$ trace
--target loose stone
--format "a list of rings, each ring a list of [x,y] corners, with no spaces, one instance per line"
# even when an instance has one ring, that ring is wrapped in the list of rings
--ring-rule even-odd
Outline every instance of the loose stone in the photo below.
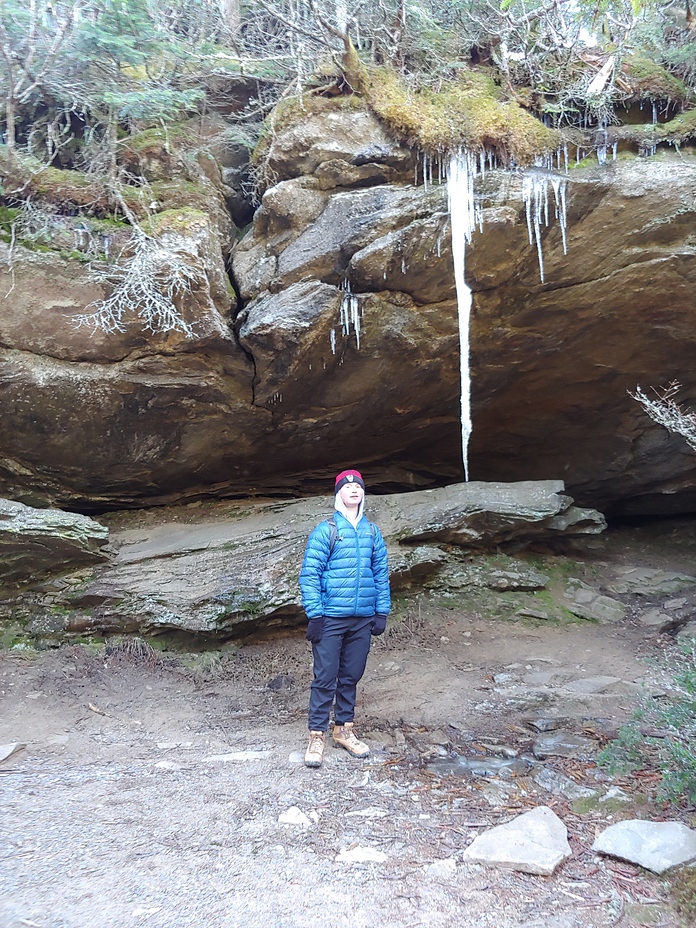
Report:
[[[278,820],[279,824],[293,825],[305,827],[309,827],[311,824],[309,817],[296,806],[292,806],[287,810],[279,815]]]
[[[542,806],[520,816],[508,823],[494,828],[477,837],[462,855],[462,860],[529,873],[550,876],[564,860],[571,856],[571,850],[567,840],[567,830],[564,824],[550,808]]]
[[[653,822],[638,820],[621,821],[608,828],[598,836],[593,845],[593,850],[637,864],[655,873],[660,874],[671,868],[696,860],[696,832],[679,822]]]
[[[0,763],[1,763],[13,756],[13,755],[26,748],[26,744],[17,742],[17,743],[0,744]]]
[[[381,851],[372,848],[359,846],[349,849],[344,847],[335,858],[336,862],[347,863],[381,863],[387,861],[387,854]]]

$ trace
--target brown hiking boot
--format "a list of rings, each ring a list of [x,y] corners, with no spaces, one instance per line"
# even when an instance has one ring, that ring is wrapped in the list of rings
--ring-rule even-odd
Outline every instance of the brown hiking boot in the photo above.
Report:
[[[310,731],[310,737],[308,746],[305,755],[304,762],[306,766],[318,768],[322,765],[326,736],[324,732],[318,731]]]
[[[342,725],[335,725],[333,731],[333,738],[334,746],[340,746],[344,748],[354,757],[367,757],[370,753],[370,749],[368,745],[358,739],[354,732],[352,722],[348,722]]]

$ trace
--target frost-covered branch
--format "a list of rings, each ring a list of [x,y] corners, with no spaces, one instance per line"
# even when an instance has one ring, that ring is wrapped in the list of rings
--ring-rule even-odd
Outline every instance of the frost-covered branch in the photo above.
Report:
[[[194,329],[184,318],[177,303],[199,283],[208,284],[207,277],[189,264],[172,248],[154,239],[138,234],[135,239],[135,253],[125,263],[99,275],[98,280],[115,285],[110,296],[89,305],[84,313],[74,316],[72,322],[78,327],[85,326],[108,333],[125,332],[125,321],[129,315],[135,314],[145,328],[153,333],[178,331],[189,337],[194,336]]]
[[[675,397],[681,388],[680,383],[672,382],[669,386],[654,390],[655,399],[649,398],[638,385],[634,393],[628,393],[641,404],[650,418],[670,431],[683,437],[692,449],[696,452],[696,412],[685,411],[680,404],[675,401]]]

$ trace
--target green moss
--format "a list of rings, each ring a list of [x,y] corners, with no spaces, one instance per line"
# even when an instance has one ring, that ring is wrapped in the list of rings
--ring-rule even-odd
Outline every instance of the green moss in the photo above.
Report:
[[[672,120],[659,126],[660,133],[665,140],[681,143],[696,140],[696,109],[692,109],[679,115]]]
[[[372,73],[367,98],[370,106],[394,134],[411,146],[423,151],[438,153],[464,148],[476,151],[483,149],[495,150],[502,161],[528,164],[540,156],[557,149],[561,138],[557,132],[548,128],[515,103],[500,101],[500,90],[489,75],[482,72],[462,71],[456,81],[444,82],[437,91],[427,87],[414,90],[408,88],[399,75],[387,68],[381,68]]]
[[[1,205],[0,206],[0,230],[5,233],[11,234],[13,224],[17,219],[20,214],[20,210],[17,208],[11,208]]]
[[[105,186],[93,177],[77,172],[48,167],[35,174],[30,175],[27,181],[27,193],[44,202],[63,208],[67,207],[104,210],[108,209],[108,196]]]
[[[166,130],[161,127],[152,128],[144,130],[123,140],[123,147],[139,153],[159,153],[164,147],[165,151],[169,146],[180,147],[193,140],[190,128],[178,125],[168,126]]]
[[[677,102],[686,102],[689,97],[689,92],[683,82],[653,60],[639,55],[632,55],[624,60],[623,71],[635,93],[644,99],[667,99]]]
[[[173,181],[159,181],[151,184],[151,190],[161,212],[173,210],[184,210],[188,208],[205,212],[211,210],[211,193],[208,187],[194,182],[178,179]]]
[[[58,252],[62,258],[67,261],[74,260],[83,263],[89,263],[91,259],[87,254],[76,249],[70,250],[63,249]]]
[[[25,627],[26,623],[15,620],[7,622],[0,622],[0,651],[5,650],[16,649],[21,650],[33,648],[33,639],[26,632]]]
[[[604,799],[603,796],[583,797],[573,801],[570,807],[576,815],[588,815],[599,812],[611,814],[618,820],[627,819],[640,816],[644,817],[649,804],[647,797],[639,793],[632,793],[630,802],[617,798]]]
[[[147,231],[156,237],[168,232],[183,234],[193,231],[202,225],[207,228],[210,224],[209,214],[205,211],[188,207],[181,207],[162,211],[149,218],[144,225]]]
[[[669,143],[679,145],[689,142],[696,141],[696,109],[692,109],[683,113],[666,123],[630,125],[612,129],[612,137],[620,141],[624,141],[644,149],[649,148],[660,143]]]

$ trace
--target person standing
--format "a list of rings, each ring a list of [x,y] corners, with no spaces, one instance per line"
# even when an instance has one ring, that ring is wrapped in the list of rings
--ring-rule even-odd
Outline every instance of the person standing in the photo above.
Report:
[[[308,621],[306,639],[312,643],[314,677],[311,685],[308,716],[309,740],[304,763],[310,767],[321,767],[332,705],[334,709],[333,743],[357,758],[369,755],[369,746],[358,739],[353,729],[357,686],[364,673],[372,636],[383,635],[391,605],[386,545],[379,529],[364,516],[364,481],[358,470],[344,470],[335,479],[335,512],[333,518],[321,522],[309,536],[299,579],[303,605]]]

